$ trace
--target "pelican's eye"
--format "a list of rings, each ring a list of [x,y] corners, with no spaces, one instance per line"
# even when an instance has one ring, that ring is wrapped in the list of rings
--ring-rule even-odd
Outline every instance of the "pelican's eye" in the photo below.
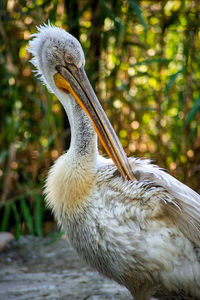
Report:
[[[67,54],[64,55],[66,56],[64,56],[67,63],[73,63],[73,57],[71,55]]]

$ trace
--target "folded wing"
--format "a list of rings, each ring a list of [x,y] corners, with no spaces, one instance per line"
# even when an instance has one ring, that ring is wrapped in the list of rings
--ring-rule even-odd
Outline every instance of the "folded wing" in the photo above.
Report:
[[[172,195],[176,198],[176,205],[171,205],[171,203],[166,203],[166,209],[168,213],[179,228],[197,247],[200,247],[200,195],[184,184],[179,181],[157,166],[152,164],[150,160],[143,160],[134,158],[130,158],[130,163],[134,174],[138,181],[149,181],[163,187]]]

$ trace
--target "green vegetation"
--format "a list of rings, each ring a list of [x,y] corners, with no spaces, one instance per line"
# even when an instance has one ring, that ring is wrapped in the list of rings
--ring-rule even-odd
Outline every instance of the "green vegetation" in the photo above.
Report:
[[[26,51],[30,35],[36,31],[35,26],[48,21],[69,31],[81,41],[86,55],[86,70],[94,88],[128,155],[151,158],[162,167],[167,169],[179,179],[200,192],[200,25],[200,2],[196,0],[159,0],[155,1],[123,0],[100,1],[90,0],[83,1],[73,0],[1,0],[0,5],[0,119],[0,230],[12,230],[18,238],[22,233],[41,235],[51,229],[52,217],[45,207],[42,190],[47,173],[54,160],[70,145],[70,133],[67,121],[60,104],[32,74],[32,66],[29,62],[30,54]]]

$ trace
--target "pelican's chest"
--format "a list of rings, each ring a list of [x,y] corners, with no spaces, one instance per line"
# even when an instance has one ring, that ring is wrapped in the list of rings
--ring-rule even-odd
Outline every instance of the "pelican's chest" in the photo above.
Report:
[[[87,201],[95,184],[95,172],[92,168],[86,169],[81,165],[72,161],[68,152],[59,158],[51,168],[48,175],[45,187],[46,200],[47,204],[53,211],[55,216],[59,223],[63,222],[62,221],[62,215],[66,213],[73,214],[79,207],[84,206],[84,202],[88,202]]]

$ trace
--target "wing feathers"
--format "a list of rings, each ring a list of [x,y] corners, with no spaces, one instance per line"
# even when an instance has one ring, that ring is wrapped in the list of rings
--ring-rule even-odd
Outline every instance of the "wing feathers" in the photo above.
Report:
[[[164,208],[167,215],[173,222],[183,233],[189,239],[198,247],[200,247],[200,195],[184,184],[179,181],[169,174],[162,169],[155,165],[151,164],[151,160],[134,158],[132,156],[129,161],[135,177],[139,182],[148,181],[156,185],[164,188],[169,193],[175,198],[174,202],[169,202],[169,199],[163,202]],[[112,161],[108,159],[98,156],[98,160],[97,169],[104,169],[104,180],[105,178],[105,167],[109,169],[114,166]],[[110,178],[110,172],[108,172],[108,178]]]
[[[177,201],[178,207],[173,205],[168,205],[167,209],[169,213],[175,218],[174,220],[177,224],[177,225],[188,237],[200,247],[200,195],[187,186],[176,179],[161,169],[157,166],[152,164],[150,160],[142,160],[134,158],[130,158],[130,163],[134,174],[138,181],[148,180],[152,182],[165,188],[169,193],[175,197]]]

